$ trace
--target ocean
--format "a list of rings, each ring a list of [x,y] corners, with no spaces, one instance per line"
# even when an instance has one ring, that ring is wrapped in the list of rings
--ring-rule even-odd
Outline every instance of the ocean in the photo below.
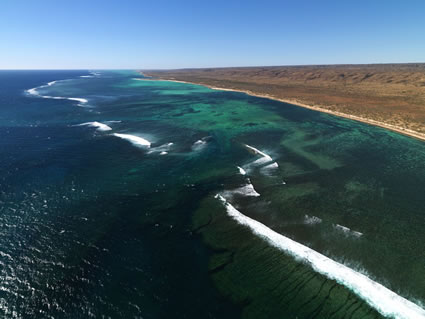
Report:
[[[235,92],[214,90],[196,85],[147,79],[135,71],[0,71],[0,315],[6,318],[358,318],[425,318],[425,209],[425,143],[384,129],[283,103]]]

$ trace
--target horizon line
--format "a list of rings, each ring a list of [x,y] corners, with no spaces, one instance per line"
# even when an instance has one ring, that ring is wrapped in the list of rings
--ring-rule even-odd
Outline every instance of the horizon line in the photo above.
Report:
[[[362,63],[341,63],[305,64],[301,64],[261,65],[247,65],[225,66],[214,66],[192,67],[184,67],[172,68],[174,67],[166,68],[148,68],[138,67],[130,68],[126,67],[120,68],[98,68],[100,67],[92,68],[0,68],[0,71],[16,71],[35,70],[33,71],[52,70],[62,71],[71,70],[136,70],[172,70],[195,69],[212,69],[235,68],[244,68],[267,67],[288,67],[311,66],[362,66],[385,65],[404,65],[425,64],[425,60],[424,62],[414,61],[416,62],[384,62]]]

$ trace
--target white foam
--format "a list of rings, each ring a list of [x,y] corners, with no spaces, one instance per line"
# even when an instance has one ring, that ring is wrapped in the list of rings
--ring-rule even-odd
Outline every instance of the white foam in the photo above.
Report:
[[[305,215],[304,218],[304,223],[308,225],[312,225],[321,223],[322,221],[322,219],[318,217],[314,216]]]
[[[272,171],[278,168],[279,167],[277,163],[275,162],[272,163],[262,167],[260,170],[261,172],[262,173],[266,175],[271,175]]]
[[[197,140],[197,141],[193,143],[192,148],[193,151],[199,151],[201,150],[206,146],[207,142],[205,140],[201,139],[202,140]]]
[[[130,142],[134,145],[137,146],[150,147],[151,143],[147,140],[141,137],[133,135],[127,134],[114,133],[113,135],[120,138],[124,139]]]
[[[349,228],[348,227],[337,224],[336,224],[332,226],[336,227],[334,228],[348,235],[351,235],[356,237],[360,237],[364,234],[363,233],[356,231],[352,230]]]
[[[350,232],[350,228],[337,224],[335,225],[334,226],[334,227],[344,232]]]
[[[31,88],[33,89],[28,89],[26,92],[32,95],[39,95],[39,94],[36,89],[37,88]]]
[[[88,101],[87,99],[81,98],[62,98],[65,99],[71,100],[73,101],[77,101],[81,103],[87,103]]]
[[[244,144],[247,148],[254,152],[254,154],[262,156],[260,158],[256,160],[245,165],[244,164],[244,169],[249,170],[254,166],[261,166],[273,161],[273,159],[267,154],[257,149],[256,148],[246,144]]]
[[[83,78],[92,78],[95,76],[91,75],[84,75],[79,77]]]
[[[273,163],[263,167],[262,169],[267,170],[271,169],[275,169],[279,167],[277,162],[273,162]]]
[[[261,195],[255,190],[254,186],[250,183],[243,186],[233,190],[224,191],[223,194],[223,196],[229,199],[230,199],[236,194],[244,196],[255,197],[257,197]]]
[[[257,149],[256,148],[246,144],[244,145],[251,150],[256,154],[258,154],[267,159],[270,161],[274,160],[267,154]]]
[[[335,281],[351,290],[371,306],[385,316],[397,318],[416,319],[425,318],[425,310],[414,303],[402,297],[380,284],[372,280],[366,276],[315,251],[280,234],[276,232],[259,222],[244,215],[236,209],[221,196],[215,195],[225,205],[228,215],[240,224],[250,228],[253,233],[267,241],[271,245],[289,254],[299,260],[304,262],[309,265],[317,272]]]
[[[105,124],[95,121],[93,122],[88,122],[80,124],[78,125],[81,126],[87,126],[96,127],[98,131],[108,131],[112,130],[112,128]]]
[[[57,82],[59,81],[53,81],[48,83],[46,84],[48,85],[43,85],[36,88],[34,88],[26,90],[27,93],[32,95],[37,96],[41,98],[49,99],[64,100],[68,100],[75,101],[79,102],[78,106],[82,106],[82,105],[87,103],[89,101],[88,100],[83,98],[63,97],[59,96],[41,95],[37,90],[37,89],[44,88],[50,86],[51,86]]]
[[[356,231],[352,231],[352,234],[357,237],[359,237],[363,235],[363,233]]]
[[[261,195],[257,192],[252,184],[248,184],[246,185],[235,190],[234,189],[234,193],[237,193],[246,196],[250,196],[257,197]]]
[[[170,142],[154,148],[150,148],[152,149],[147,153],[160,153],[160,155],[164,155],[168,154],[168,152],[171,148],[171,146],[175,143]]]
[[[246,175],[247,173],[244,169],[238,166],[237,167],[238,169],[240,174],[242,175]]]
[[[89,101],[87,99],[79,98],[59,97],[61,96],[44,96],[37,94],[41,97],[47,99],[65,100],[67,100],[76,101],[80,103],[77,105],[81,106]]]
[[[255,166],[259,166],[264,165],[270,162],[270,159],[266,157],[262,157],[252,162],[247,165],[248,167]]]

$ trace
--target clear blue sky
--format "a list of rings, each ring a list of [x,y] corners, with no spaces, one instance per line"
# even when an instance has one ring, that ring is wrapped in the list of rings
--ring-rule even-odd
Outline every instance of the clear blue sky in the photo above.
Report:
[[[131,68],[167,68],[266,65],[365,63],[410,62],[425,62],[425,1],[360,0],[312,1],[282,1],[183,0],[177,1],[151,0],[0,0],[0,69],[53,68]]]

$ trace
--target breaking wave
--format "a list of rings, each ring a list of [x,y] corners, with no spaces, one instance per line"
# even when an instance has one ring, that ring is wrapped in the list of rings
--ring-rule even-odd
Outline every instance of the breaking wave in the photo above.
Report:
[[[414,303],[402,297],[380,284],[372,280],[366,276],[317,252],[274,231],[263,224],[241,213],[229,203],[218,193],[215,197],[223,203],[229,216],[240,224],[247,227],[256,235],[262,238],[271,245],[282,251],[311,266],[314,270],[330,279],[335,281],[351,290],[371,306],[385,316],[397,318],[425,318],[425,310]]]
[[[38,91],[37,89],[44,88],[51,86],[58,82],[59,81],[51,81],[53,82],[49,82],[45,85],[44,85],[26,90],[28,94],[42,98],[48,99],[65,100],[77,101],[79,106],[82,106],[88,102],[88,100],[83,98],[71,97],[52,96],[48,95],[41,95]]]
[[[151,144],[149,141],[141,137],[133,135],[127,134],[115,133],[112,135],[123,139],[124,139],[128,141],[134,145],[140,147],[147,147],[149,148]]]
[[[245,170],[249,171],[250,169],[254,167],[263,166],[261,171],[264,173],[273,168],[278,168],[278,163],[274,162],[271,156],[261,151],[254,147],[247,144],[244,144],[245,147],[256,155],[262,156],[261,157],[243,166]]]
[[[318,217],[314,216],[305,215],[304,218],[304,224],[309,225],[313,225],[322,223],[322,219]]]
[[[171,148],[174,143],[170,142],[171,143],[167,143],[154,148],[151,148],[149,152],[147,153],[159,153],[159,155],[167,155]]]
[[[261,156],[269,161],[270,161],[274,160],[267,154],[257,149],[256,148],[249,145],[245,144],[245,146],[256,154],[257,154]]]
[[[93,122],[88,122],[77,125],[80,126],[87,126],[94,127],[99,131],[108,131],[112,130],[112,128],[105,124],[95,121]]]
[[[363,233],[356,231],[350,229],[350,228],[337,224],[333,225],[335,229],[342,232],[347,235],[350,235],[356,237],[360,237],[364,234]]]
[[[246,175],[247,173],[244,169],[238,166],[237,167],[238,169],[240,174],[242,175]]]
[[[261,195],[255,190],[254,186],[250,183],[238,188],[231,190],[225,191],[221,194],[225,197],[229,199],[230,199],[235,195],[240,195],[244,196],[257,197]]]
[[[275,169],[279,167],[277,163],[275,162],[272,163],[267,165],[262,168],[264,170]]]
[[[276,161],[272,163],[262,167],[260,170],[261,173],[265,175],[271,175],[274,171],[275,170],[279,167]]]
[[[207,142],[204,137],[203,139],[197,140],[197,141],[193,143],[192,148],[193,151],[199,151],[205,148],[207,144]]]

